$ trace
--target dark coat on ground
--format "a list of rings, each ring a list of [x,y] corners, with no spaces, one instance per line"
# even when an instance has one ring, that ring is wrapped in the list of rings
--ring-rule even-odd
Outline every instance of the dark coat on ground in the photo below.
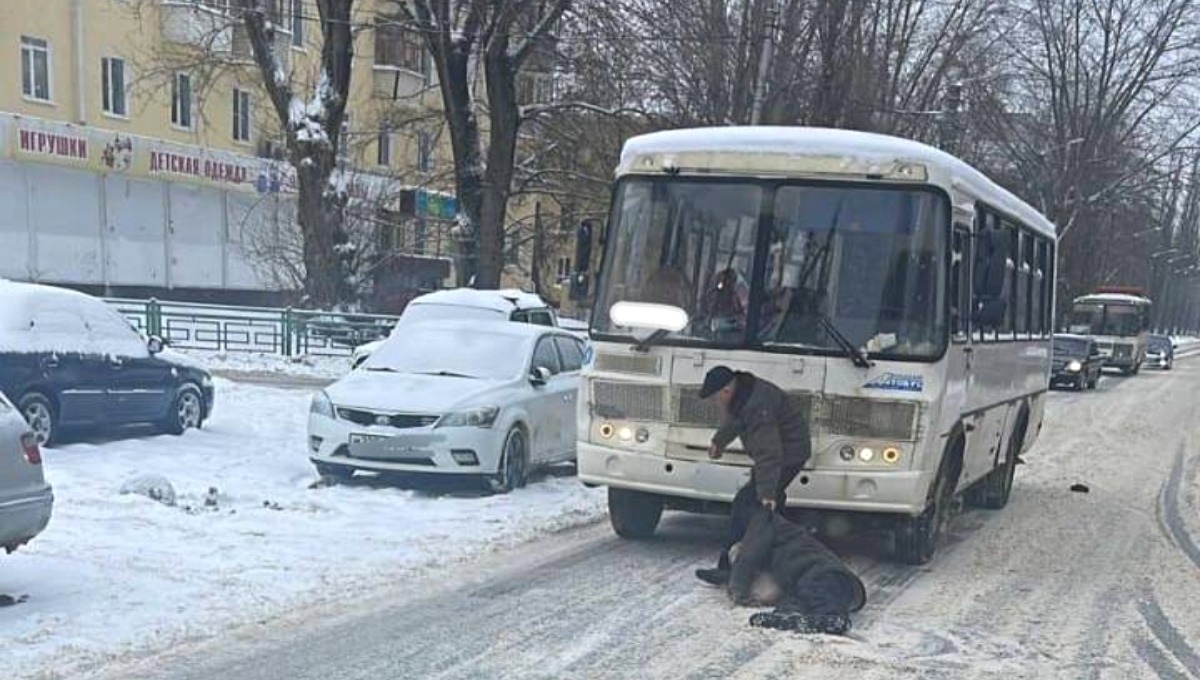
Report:
[[[728,413],[724,413],[720,427],[712,441],[721,451],[735,439],[740,438],[747,454],[754,463],[753,474],[759,501],[775,499],[782,470],[786,467],[799,467],[807,461],[811,454],[811,442],[807,415],[798,402],[776,385],[747,373],[738,372],[734,401]]]
[[[863,608],[866,600],[865,588],[858,576],[846,566],[840,558],[803,528],[761,507],[756,512],[734,556],[729,584],[730,595],[736,602],[744,604],[775,604],[778,611],[814,615],[845,615]],[[754,602],[753,592],[757,580],[765,574],[773,579],[778,588],[779,598],[777,602]]]

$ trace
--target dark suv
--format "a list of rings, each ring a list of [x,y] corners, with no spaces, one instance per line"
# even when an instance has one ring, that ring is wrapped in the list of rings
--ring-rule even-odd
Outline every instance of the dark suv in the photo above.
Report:
[[[1061,334],[1056,334],[1053,339],[1051,386],[1062,385],[1070,386],[1077,390],[1095,389],[1101,376],[1104,360],[1094,340],[1085,336]]]
[[[212,412],[214,397],[212,378],[207,369],[183,355],[166,350],[158,337],[146,340],[120,315],[101,300],[73,291],[47,286],[0,281],[0,390],[10,396],[41,444],[52,445],[64,430],[84,430],[133,424],[151,424],[176,434],[200,425]]]

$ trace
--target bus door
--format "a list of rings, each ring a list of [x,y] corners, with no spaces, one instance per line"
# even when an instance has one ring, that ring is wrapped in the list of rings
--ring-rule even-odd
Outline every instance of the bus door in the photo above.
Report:
[[[969,226],[956,222],[952,235],[949,285],[951,341],[947,355],[946,379],[942,412],[951,416],[943,419],[943,428],[950,428],[960,415],[970,410],[968,395],[970,395],[975,348],[972,342],[971,320],[972,300],[972,240]]]

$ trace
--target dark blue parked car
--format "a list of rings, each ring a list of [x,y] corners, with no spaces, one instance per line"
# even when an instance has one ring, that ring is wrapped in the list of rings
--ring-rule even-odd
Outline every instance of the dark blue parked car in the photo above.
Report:
[[[165,349],[161,338],[144,339],[124,318],[101,300],[73,291],[47,286],[0,281],[0,391],[5,392],[28,422],[40,444],[51,445],[67,430],[87,430],[134,424],[151,424],[178,435],[188,428],[199,427],[212,412],[214,396],[211,374],[201,365],[183,355]]]

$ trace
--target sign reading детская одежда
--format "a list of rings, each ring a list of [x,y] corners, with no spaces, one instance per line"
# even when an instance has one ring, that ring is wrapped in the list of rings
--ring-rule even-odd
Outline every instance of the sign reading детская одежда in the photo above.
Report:
[[[251,180],[253,176],[244,164],[210,158],[204,158],[196,155],[176,153],[169,151],[151,150],[149,156],[149,170],[150,174],[165,173],[201,178],[217,183],[243,184]]]

